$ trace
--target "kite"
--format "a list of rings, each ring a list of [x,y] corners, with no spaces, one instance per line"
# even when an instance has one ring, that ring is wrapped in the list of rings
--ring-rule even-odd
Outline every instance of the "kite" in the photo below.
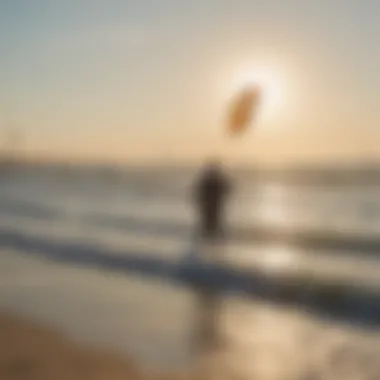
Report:
[[[249,126],[255,117],[258,109],[260,105],[261,95],[261,89],[257,86],[249,86],[240,91],[233,100],[229,111],[227,128],[229,133],[233,135],[241,135]]]

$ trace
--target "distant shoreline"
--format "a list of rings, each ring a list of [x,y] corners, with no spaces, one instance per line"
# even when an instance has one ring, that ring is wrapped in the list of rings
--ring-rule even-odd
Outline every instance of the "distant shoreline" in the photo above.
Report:
[[[267,182],[274,182],[286,185],[315,186],[333,186],[380,185],[380,162],[368,163],[353,163],[337,163],[314,165],[285,165],[281,167],[271,167],[236,165],[231,170],[232,174],[244,180],[253,180],[258,183]],[[159,175],[162,181],[168,180],[174,176],[190,178],[199,170],[200,164],[179,164],[174,166],[169,164],[133,163],[99,162],[61,161],[39,160],[32,160],[19,157],[0,157],[0,169],[4,168],[24,171],[35,170],[52,171],[56,174],[69,175],[81,175],[87,172],[107,179],[111,174],[114,179],[118,176],[129,175],[150,179],[154,179]]]

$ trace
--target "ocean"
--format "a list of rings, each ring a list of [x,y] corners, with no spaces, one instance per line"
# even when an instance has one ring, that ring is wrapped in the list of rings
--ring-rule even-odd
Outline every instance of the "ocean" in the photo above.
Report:
[[[101,168],[61,168],[52,166],[43,168],[23,168],[1,174],[0,191],[0,307],[35,318],[66,331],[78,340],[88,341],[132,355],[148,366],[166,368],[189,366],[193,358],[191,342],[196,330],[197,298],[191,286],[170,280],[171,274],[162,269],[160,278],[149,275],[149,264],[143,271],[123,270],[131,256],[168,267],[174,263],[185,263],[191,253],[196,229],[191,189],[197,174],[191,170],[105,170]],[[236,270],[250,270],[276,277],[285,271],[314,277],[316,282],[343,283],[345,291],[361,296],[360,302],[342,305],[338,314],[331,303],[321,309],[299,301],[287,304],[267,295],[269,291],[262,291],[259,298],[247,296],[246,292],[235,291],[224,294],[220,311],[220,327],[228,342],[222,361],[229,364],[231,371],[242,373],[250,378],[276,379],[299,378],[310,371],[333,374],[334,378],[365,378],[363,373],[380,373],[378,346],[380,342],[380,240],[380,185],[375,183],[292,183],[278,178],[262,179],[253,174],[231,174],[234,189],[228,212],[228,233],[223,248],[223,259]],[[112,265],[106,260],[107,256],[118,259]]]

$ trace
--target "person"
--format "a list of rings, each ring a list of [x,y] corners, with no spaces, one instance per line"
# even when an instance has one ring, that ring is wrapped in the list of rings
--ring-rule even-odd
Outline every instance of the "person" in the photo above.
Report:
[[[230,184],[219,163],[215,161],[209,163],[202,172],[196,186],[195,195],[199,221],[200,232],[202,237],[208,239],[218,238],[223,234],[224,214],[227,198],[230,192],[231,188]]]
[[[221,258],[221,247],[218,243],[223,235],[225,210],[227,199],[231,191],[231,185],[218,162],[212,161],[203,168],[195,185],[195,203],[198,219],[198,227],[202,243],[198,248],[193,251],[197,259],[201,257],[201,261],[212,259],[212,263]],[[194,285],[197,294],[198,306],[196,317],[196,331],[194,337],[194,348],[201,359],[218,352],[223,345],[223,340],[220,334],[219,315],[221,304],[221,300],[218,294],[218,290],[210,279],[206,276],[201,276]]]

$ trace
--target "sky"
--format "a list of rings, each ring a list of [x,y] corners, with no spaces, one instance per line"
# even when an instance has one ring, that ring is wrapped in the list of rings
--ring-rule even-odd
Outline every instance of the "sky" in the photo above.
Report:
[[[380,159],[380,116],[379,112],[380,60],[380,2],[372,0],[84,0],[0,0],[0,124],[4,134],[0,139],[6,141],[6,131],[13,127],[23,132],[24,137],[19,147],[25,154],[53,159],[124,162],[194,162],[213,156],[246,163],[280,164],[291,162],[320,162],[369,160]],[[263,82],[268,101],[253,126],[240,139],[231,141],[225,132],[229,100],[244,82],[253,78]]]

